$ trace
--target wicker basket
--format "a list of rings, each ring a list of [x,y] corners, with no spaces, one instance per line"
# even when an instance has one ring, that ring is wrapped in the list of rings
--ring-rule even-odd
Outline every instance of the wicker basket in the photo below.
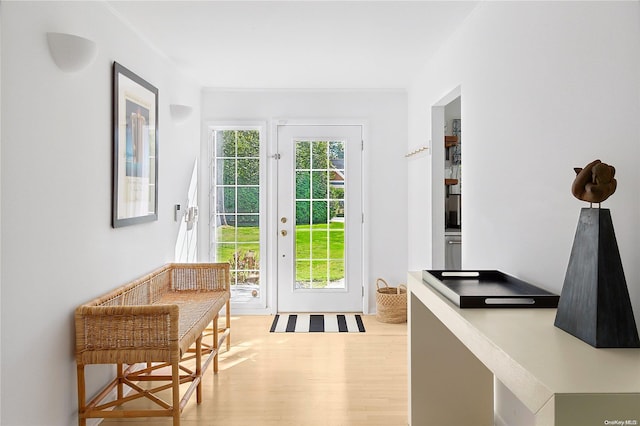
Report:
[[[386,281],[379,277],[376,282],[377,289],[376,296],[377,311],[376,318],[378,321],[386,323],[403,323],[407,321],[407,291],[405,286],[401,284],[397,287],[389,287]],[[383,283],[383,288],[379,285]]]

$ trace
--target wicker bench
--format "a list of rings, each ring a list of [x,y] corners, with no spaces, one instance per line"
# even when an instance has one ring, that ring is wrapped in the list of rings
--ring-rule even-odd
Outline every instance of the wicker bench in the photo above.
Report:
[[[180,414],[195,389],[200,404],[202,396],[202,376],[210,364],[214,363],[214,372],[218,372],[218,349],[226,339],[227,351],[230,345],[230,268],[228,263],[210,264],[168,264],[147,275],[114,290],[77,308],[75,313],[77,378],[78,382],[79,426],[86,426],[86,418],[173,417],[174,426],[180,425]],[[85,366],[91,364],[116,364],[116,378],[90,401],[86,402],[85,379]],[[140,409],[127,403],[141,398],[146,398],[154,402],[154,409]],[[223,328],[218,328],[218,314],[226,306],[226,322]],[[180,399],[180,384],[191,382],[188,388]],[[163,400],[163,392],[170,394],[170,403]],[[202,338],[213,336],[212,343],[205,343]],[[163,384],[153,387],[158,382]]]

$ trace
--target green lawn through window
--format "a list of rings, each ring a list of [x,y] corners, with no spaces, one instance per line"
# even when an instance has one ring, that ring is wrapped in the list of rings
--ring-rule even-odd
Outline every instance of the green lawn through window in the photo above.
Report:
[[[296,280],[301,281],[318,281],[323,282],[340,280],[344,278],[344,222],[332,222],[328,224],[300,225],[296,226],[296,255],[297,263]],[[228,261],[233,264],[234,253],[236,249],[235,244],[224,244],[238,241],[237,248],[241,256],[249,251],[254,251],[259,262],[260,257],[259,250],[259,227],[246,227],[220,226],[217,231],[217,257],[218,261]]]

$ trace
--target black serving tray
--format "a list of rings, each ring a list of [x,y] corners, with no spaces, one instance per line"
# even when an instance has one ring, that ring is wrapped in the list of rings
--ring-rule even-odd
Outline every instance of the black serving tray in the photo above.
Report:
[[[559,296],[497,270],[422,270],[422,280],[445,296],[461,308],[557,308]]]

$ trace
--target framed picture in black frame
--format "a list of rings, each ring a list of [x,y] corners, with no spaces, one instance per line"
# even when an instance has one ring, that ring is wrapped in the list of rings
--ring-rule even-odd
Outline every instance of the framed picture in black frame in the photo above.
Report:
[[[112,224],[114,228],[158,220],[158,89],[117,62],[113,63],[113,179]]]

